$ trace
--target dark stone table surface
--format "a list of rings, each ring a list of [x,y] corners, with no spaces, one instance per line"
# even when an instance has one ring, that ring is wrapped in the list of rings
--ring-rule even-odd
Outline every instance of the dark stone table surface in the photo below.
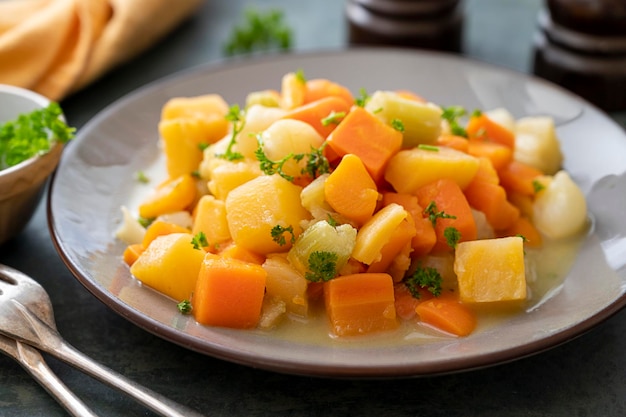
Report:
[[[53,302],[59,330],[71,344],[91,357],[154,390],[207,415],[222,416],[284,415],[288,416],[337,415],[482,416],[626,416],[626,311],[622,311],[582,336],[545,352],[506,364],[458,374],[410,379],[369,381],[341,380],[284,375],[229,363],[187,350],[144,331],[110,310],[83,287],[64,266],[51,241],[47,225],[44,201],[23,233],[0,248],[0,262],[21,270],[38,280],[48,291]],[[223,60],[222,45],[248,5],[254,4],[261,9],[281,8],[294,31],[295,51],[329,50],[347,47],[346,23],[343,12],[344,2],[339,0],[267,0],[254,2],[241,0],[209,0],[195,15],[153,48],[61,103],[71,124],[79,128],[106,106],[142,85],[173,73],[196,65]],[[523,72],[530,72],[532,65],[532,39],[541,2],[537,0],[467,0],[465,4],[464,55]],[[14,417],[63,416],[65,412],[19,365],[6,357],[0,356],[0,416]],[[130,399],[47,355],[51,367],[69,387],[101,416],[144,416],[153,415]],[[626,126],[626,114],[611,114],[622,126]]]

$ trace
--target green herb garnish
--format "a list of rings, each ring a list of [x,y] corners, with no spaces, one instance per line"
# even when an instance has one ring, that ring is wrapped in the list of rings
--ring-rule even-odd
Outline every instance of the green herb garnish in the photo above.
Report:
[[[371,97],[367,92],[365,88],[361,88],[359,91],[359,95],[355,100],[355,104],[360,107],[365,107],[371,98]]]
[[[63,112],[57,103],[52,102],[47,107],[19,115],[17,119],[0,124],[0,170],[16,165],[35,156],[48,153],[55,143],[66,143],[74,137],[75,128],[69,127],[60,117]]]
[[[538,180],[534,179],[532,182],[533,189],[535,193],[536,194],[545,189],[545,185]]]
[[[188,300],[183,300],[177,304],[177,307],[180,312],[181,313],[186,315],[191,313],[192,309],[192,305],[190,301]]]
[[[414,273],[410,276],[406,277],[403,281],[409,290],[413,297],[419,299],[421,295],[420,294],[419,289],[424,288],[431,292],[435,296],[441,295],[442,287],[442,278],[437,269],[430,267],[423,267],[420,264]]]
[[[391,127],[396,130],[402,133],[405,129],[404,123],[400,120],[398,119],[393,119],[391,122]]]
[[[293,226],[284,227],[280,225],[275,225],[271,230],[271,236],[273,241],[277,243],[281,246],[285,245],[287,242],[284,234],[288,232],[291,236],[290,241],[293,244],[295,241],[295,237],[293,229]]]
[[[192,239],[191,244],[193,245],[194,249],[198,249],[198,250],[209,246],[209,243],[204,232],[198,232]]]
[[[244,158],[242,154],[231,150],[236,143],[237,136],[243,129],[245,122],[245,120],[243,112],[237,104],[235,104],[230,107],[228,112],[225,117],[225,119],[233,123],[231,138],[224,154],[219,154],[215,156],[231,161],[239,160]]]
[[[337,273],[336,268],[338,259],[338,255],[334,252],[322,251],[313,251],[308,258],[308,264],[309,270],[305,275],[306,279],[313,282],[325,282],[334,278]]]
[[[329,115],[322,119],[321,122],[323,126],[328,126],[331,124],[339,124],[344,117],[346,116],[346,112],[338,112],[332,111]]]
[[[452,134],[463,137],[467,138],[468,136],[467,132],[464,127],[463,128],[459,122],[459,119],[467,114],[465,108],[458,106],[451,106],[443,109],[442,118],[447,121],[450,127]]]
[[[284,21],[284,16],[282,11],[275,9],[270,10],[264,13],[252,8],[248,8],[245,12],[243,23],[234,27],[227,42],[223,46],[224,53],[228,56],[249,53],[257,51],[282,50],[289,50],[292,46],[292,30]]]
[[[291,159],[299,162],[306,158],[306,163],[305,167],[301,169],[301,174],[309,175],[313,180],[320,175],[330,172],[330,165],[323,153],[325,143],[319,148],[312,148],[311,153],[304,153],[296,154],[290,153],[279,160],[274,161],[268,158],[263,149],[263,143],[261,134],[258,134],[257,139],[259,145],[255,152],[255,156],[260,163],[260,170],[267,175],[277,174],[289,181],[293,182],[295,178],[283,171],[284,164]]]
[[[149,183],[149,179],[145,174],[143,171],[137,171],[135,175],[136,180],[141,183]]]
[[[419,149],[434,152],[439,152],[439,150],[440,150],[438,146],[423,144],[419,144],[418,147]]]
[[[459,230],[457,228],[453,227],[446,227],[444,230],[444,236],[448,245],[449,246],[453,249],[455,249],[457,245],[461,238],[461,234]]]
[[[435,202],[431,201],[428,205],[423,211],[428,217],[434,228],[436,226],[436,222],[438,218],[447,219],[456,219],[456,216],[447,214],[443,211],[437,211],[437,207]]]

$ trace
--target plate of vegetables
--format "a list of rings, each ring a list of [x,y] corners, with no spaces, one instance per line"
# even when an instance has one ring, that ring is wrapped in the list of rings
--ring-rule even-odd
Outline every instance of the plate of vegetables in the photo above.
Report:
[[[625,198],[626,136],[621,128],[593,106],[552,84],[512,71],[439,53],[360,49],[344,51],[280,55],[203,66],[154,82],[112,104],[82,128],[64,155],[50,189],[48,207],[50,228],[59,253],[76,278],[110,308],[152,333],[193,350],[225,360],[279,372],[334,377],[391,377],[433,375],[489,366],[537,353],[582,334],[621,309],[625,305],[624,240],[626,225],[619,212]]]

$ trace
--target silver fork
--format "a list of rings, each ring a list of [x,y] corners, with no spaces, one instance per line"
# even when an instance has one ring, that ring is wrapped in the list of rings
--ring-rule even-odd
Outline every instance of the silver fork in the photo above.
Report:
[[[96,362],[82,353],[65,341],[56,329],[51,302],[45,289],[35,281],[23,273],[7,266],[0,264],[0,333],[35,347],[52,355],[130,396],[153,411],[163,416],[172,417],[200,417],[200,414],[132,381],[116,372]]]
[[[0,350],[20,363],[35,379],[44,388],[73,416],[78,417],[96,417],[97,415],[90,410],[53,372],[47,365],[38,350],[31,346],[3,335],[0,335]]]

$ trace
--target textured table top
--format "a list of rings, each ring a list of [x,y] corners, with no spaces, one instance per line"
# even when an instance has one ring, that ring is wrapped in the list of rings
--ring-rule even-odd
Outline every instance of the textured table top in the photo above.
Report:
[[[378,381],[334,380],[285,375],[245,367],[198,354],[163,340],[137,327],[110,310],[83,287],[64,266],[49,237],[44,202],[21,236],[0,247],[0,262],[21,270],[41,282],[50,294],[60,332],[73,345],[91,357],[149,388],[208,415],[278,415],[301,416],[315,415],[510,416],[626,416],[626,312],[622,311],[583,336],[545,352],[506,364],[459,374],[411,379]],[[189,67],[223,59],[222,47],[234,22],[240,18],[249,0],[209,1],[197,14],[158,45],[62,103],[70,123],[79,128],[107,105],[144,84]],[[532,39],[541,2],[537,0],[470,0],[465,3],[464,55],[524,72],[531,71]],[[295,32],[295,50],[304,51],[344,48],[347,42],[342,0],[311,1],[267,0],[256,3],[261,8],[280,7]],[[3,355],[0,359],[0,416],[64,416],[65,412],[18,364]],[[47,357],[52,368],[69,387],[101,416],[146,416],[152,414],[128,398],[54,359]],[[626,126],[625,114],[612,114],[622,125]]]

